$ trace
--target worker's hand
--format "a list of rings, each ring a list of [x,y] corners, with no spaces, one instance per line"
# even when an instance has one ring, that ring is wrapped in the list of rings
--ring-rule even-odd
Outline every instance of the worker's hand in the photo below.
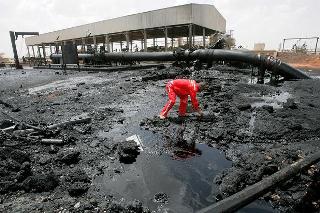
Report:
[[[204,114],[203,113],[201,109],[198,110],[198,115],[199,117],[203,117]]]
[[[166,117],[160,114],[159,117],[159,118],[163,120],[163,119],[167,118]]]

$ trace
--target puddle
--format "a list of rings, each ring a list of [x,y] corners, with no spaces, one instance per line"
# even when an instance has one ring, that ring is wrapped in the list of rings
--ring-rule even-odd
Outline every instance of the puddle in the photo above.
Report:
[[[261,107],[265,105],[271,106],[275,109],[277,109],[282,108],[284,103],[287,102],[288,99],[291,98],[291,94],[287,92],[281,92],[283,93],[273,95],[271,96],[267,96],[263,95],[262,97],[259,97],[259,101],[255,102],[251,104],[252,108],[256,107],[257,108]]]
[[[123,198],[127,200],[132,200],[136,199],[140,200],[152,210],[163,209],[161,210],[169,209],[175,212],[190,212],[207,206],[215,202],[213,193],[218,191],[214,187],[213,182],[213,178],[224,169],[230,167],[232,163],[226,159],[222,152],[214,148],[209,147],[204,144],[196,144],[195,150],[198,151],[194,154],[188,152],[189,158],[183,159],[180,152],[179,156],[172,153],[161,153],[157,152],[157,146],[163,143],[163,139],[155,134],[144,131],[143,136],[140,131],[141,140],[146,148],[139,155],[136,162],[130,165],[123,165],[125,171],[110,181],[109,175],[99,177],[96,181],[102,183],[101,190],[110,193],[115,194],[119,198]],[[154,195],[160,192],[165,193],[169,198],[167,204],[160,204],[153,201]]]

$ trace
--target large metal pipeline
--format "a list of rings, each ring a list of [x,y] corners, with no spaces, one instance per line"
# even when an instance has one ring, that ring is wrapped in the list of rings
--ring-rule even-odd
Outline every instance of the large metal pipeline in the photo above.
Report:
[[[258,55],[252,52],[247,52],[235,50],[209,49],[200,49],[202,50],[188,51],[180,50],[173,52],[121,52],[105,53],[105,60],[110,61],[190,61],[199,60],[203,62],[218,61],[234,61],[247,63],[252,65],[257,66],[261,69],[272,71],[275,74],[281,75],[287,79],[308,79],[312,78],[305,73],[299,70],[294,68],[287,64],[282,62],[281,61],[270,56],[266,56]],[[95,56],[92,54],[78,54],[79,59],[92,58]],[[54,58],[60,58],[63,56],[60,54],[52,54],[51,57]]]
[[[192,61],[197,59],[207,61],[205,60],[218,61],[232,61],[243,62],[257,66],[263,69],[269,70],[276,74],[280,75],[288,79],[308,79],[312,78],[305,73],[299,70],[294,68],[287,64],[281,61],[270,56],[257,55],[257,54],[250,52],[239,51],[235,50],[207,49],[203,50],[197,50],[188,54]]]
[[[93,58],[94,56],[94,54],[80,53],[82,54],[78,54],[78,58],[81,59],[86,59]],[[50,58],[53,59],[60,59],[62,58],[62,54],[58,53],[60,54],[51,54]]]

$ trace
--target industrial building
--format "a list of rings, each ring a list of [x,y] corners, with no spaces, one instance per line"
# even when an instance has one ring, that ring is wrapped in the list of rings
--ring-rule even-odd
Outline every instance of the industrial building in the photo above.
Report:
[[[103,50],[108,52],[119,51],[164,51],[171,50],[175,47],[184,46],[192,47],[195,43],[195,37],[200,38],[201,47],[207,46],[206,41],[209,36],[217,32],[225,32],[226,28],[226,21],[224,18],[213,5],[203,4],[188,4],[178,6],[155,10],[101,21],[69,28],[43,34],[26,38],[25,41],[27,46],[29,57],[45,57],[49,54],[61,52],[61,45],[68,41],[72,41],[76,45],[80,53],[88,52],[89,49],[95,51]]]

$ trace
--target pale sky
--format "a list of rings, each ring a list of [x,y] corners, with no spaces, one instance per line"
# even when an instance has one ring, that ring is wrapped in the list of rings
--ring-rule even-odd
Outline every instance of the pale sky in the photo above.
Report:
[[[277,49],[283,38],[294,37],[299,37],[320,36],[320,0],[161,0],[157,1],[149,0],[55,0],[0,0],[0,12],[1,16],[0,23],[0,52],[12,57],[12,50],[9,35],[9,30],[18,31],[37,31],[44,33],[65,28],[93,22],[156,9],[190,3],[198,3],[213,4],[225,18],[227,22],[227,31],[232,30],[237,45],[241,45],[249,49],[253,48],[254,43],[262,42],[266,44],[266,49]],[[23,39],[18,39],[17,46],[19,57],[26,49]]]

